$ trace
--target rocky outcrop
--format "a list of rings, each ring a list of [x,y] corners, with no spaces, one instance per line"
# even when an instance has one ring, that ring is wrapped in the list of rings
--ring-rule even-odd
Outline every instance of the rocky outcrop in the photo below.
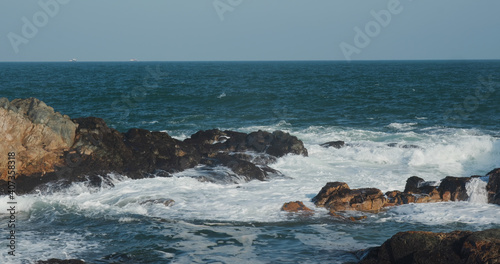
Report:
[[[359,263],[364,264],[378,263],[383,264],[407,263],[452,264],[464,264],[487,263],[491,264],[500,263],[500,229],[491,229],[477,232],[463,231],[456,231],[449,233],[437,233],[418,231],[411,231],[398,233],[378,247],[371,249]]]
[[[350,189],[346,183],[340,182],[331,182],[322,188],[322,190],[311,200],[319,207],[324,207],[332,211],[347,211],[351,210],[375,212],[380,210],[386,203],[386,199],[383,193],[378,189],[372,188]]]
[[[35,98],[9,101],[4,98],[0,100],[0,131],[6,139],[0,143],[0,153],[16,151],[17,186],[16,190],[18,194],[29,192],[44,183],[57,182],[57,186],[63,187],[75,181],[87,181],[93,185],[101,185],[106,179],[107,173],[115,172],[135,179],[156,176],[169,176],[173,173],[201,166],[215,174],[219,173],[215,168],[220,166],[227,167],[231,173],[206,177],[199,179],[212,181],[219,178],[237,178],[237,180],[227,180],[223,182],[232,182],[268,179],[272,175],[281,175],[281,173],[269,167],[277,158],[290,154],[307,156],[307,150],[298,138],[282,131],[269,132],[261,131],[253,132],[249,134],[231,131],[212,130],[200,131],[183,141],[178,140],[163,132],[154,132],[135,128],[123,133],[107,126],[103,119],[92,117],[72,119],[55,112],[52,108]],[[0,180],[0,194],[7,194],[5,169]],[[0,159],[0,165],[6,168],[7,159]]]
[[[332,212],[353,210],[360,211],[376,212],[385,207],[394,206],[412,203],[427,203],[453,201],[467,201],[469,198],[466,187],[467,183],[473,179],[481,176],[461,177],[453,177],[449,176],[445,178],[438,184],[435,182],[427,182],[423,179],[416,176],[408,178],[403,192],[397,190],[386,192],[384,196],[379,189],[371,188],[364,188],[351,190],[345,182],[328,182],[312,200],[317,207],[324,207],[328,209]],[[493,203],[500,204],[500,169],[495,169],[487,175],[490,179],[486,189],[489,193],[489,203]]]
[[[54,170],[55,166],[65,164],[62,158],[63,152],[68,150],[73,144],[77,125],[70,120],[68,116],[64,116],[54,111],[54,109],[37,99],[31,98],[23,100],[17,99],[10,102],[5,98],[0,98],[0,134],[2,139],[0,142],[0,153],[5,156],[9,152],[16,152],[16,171],[26,174],[39,174],[43,175]],[[0,180],[7,180],[7,169],[0,171]],[[0,168],[7,168],[7,159],[3,157],[0,161]]]
[[[486,188],[488,193],[488,202],[491,203],[500,205],[500,168],[498,168],[493,170],[486,175],[486,176],[490,177]]]

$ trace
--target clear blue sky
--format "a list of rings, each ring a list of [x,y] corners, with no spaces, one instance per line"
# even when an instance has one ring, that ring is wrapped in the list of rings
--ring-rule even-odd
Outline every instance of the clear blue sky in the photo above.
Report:
[[[210,0],[21,0],[2,0],[0,4],[0,61],[66,61],[75,57],[80,61],[126,61],[133,58],[144,61],[225,60],[343,60],[347,58],[354,60],[435,59],[500,59],[500,0],[467,1],[463,0],[401,0],[398,6],[396,0]],[[371,36],[368,43],[359,35],[356,47],[356,26],[366,35],[365,27],[368,23]],[[380,14],[392,14],[389,23],[386,16],[381,16],[382,23],[371,14],[372,10]],[[348,52],[342,51],[341,43],[357,50]],[[380,12],[380,10],[390,10],[389,5],[395,13]],[[40,3],[48,3],[48,9],[41,7]]]

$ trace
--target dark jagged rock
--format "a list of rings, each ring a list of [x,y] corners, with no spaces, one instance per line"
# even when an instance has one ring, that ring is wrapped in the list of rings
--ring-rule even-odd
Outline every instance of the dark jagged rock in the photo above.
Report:
[[[53,259],[55,258],[44,261],[37,261],[36,264],[85,264],[86,262],[82,260],[74,259],[65,260],[57,259]]]
[[[500,229],[491,229],[477,232],[463,231],[456,231],[449,233],[437,233],[417,231],[402,232],[398,233],[378,247],[371,249],[365,257],[358,263],[363,264],[381,263],[380,264],[410,263],[451,264],[500,263]]]
[[[443,201],[468,201],[468,195],[466,189],[466,184],[470,181],[471,177],[454,177],[448,176],[442,180],[438,188],[438,190]]]
[[[329,141],[331,142],[327,142],[320,145],[320,146],[328,148],[329,147],[331,147],[339,149],[345,146],[345,142],[343,141]]]
[[[346,183],[338,182],[331,182],[326,185],[312,200],[316,206],[324,207],[332,211],[346,211],[350,210],[365,211],[377,211],[381,209],[387,201],[384,195],[379,189],[372,188],[350,189]]]
[[[425,182],[425,180],[421,178],[416,176],[413,176],[407,179],[404,191],[406,193],[419,193],[422,191],[418,188]]]
[[[233,172],[226,176],[236,175],[238,179],[251,180],[266,180],[272,175],[281,175],[281,173],[269,167],[277,158],[290,154],[307,156],[307,151],[302,142],[292,135],[279,131],[270,132],[259,131],[248,134],[239,132],[214,130],[199,131],[184,141],[178,140],[163,132],[154,132],[135,128],[123,133],[107,126],[103,119],[93,117],[79,118],[71,120],[66,116],[61,115],[37,99],[15,100],[11,102],[4,98],[0,100],[0,118],[8,124],[4,127],[20,127],[21,131],[11,129],[4,131],[4,136],[10,141],[0,142],[0,149],[8,153],[7,147],[17,149],[20,163],[17,173],[17,194],[28,193],[43,184],[51,183],[52,187],[63,188],[75,181],[86,181],[92,186],[110,185],[105,175],[113,172],[136,179],[155,176],[169,176],[173,173],[196,167],[204,164],[207,171],[220,165],[228,168]],[[0,194],[8,194],[6,174],[0,177]],[[29,134],[35,130],[35,135]]]
[[[489,172],[487,175],[489,178],[489,180],[486,188],[488,193],[488,202],[491,203],[500,205],[500,167]]]

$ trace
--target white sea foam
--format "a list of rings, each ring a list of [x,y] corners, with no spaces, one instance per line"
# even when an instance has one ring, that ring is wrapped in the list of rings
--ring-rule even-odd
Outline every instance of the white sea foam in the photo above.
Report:
[[[380,217],[379,222],[385,222],[390,221],[394,222],[417,223],[428,225],[436,225],[455,224],[459,223],[464,224],[470,224],[478,227],[492,225],[500,225],[500,212],[498,205],[488,204],[478,204],[466,202],[445,202],[441,203],[421,204],[411,204],[398,206],[391,209],[385,214]]]
[[[311,127],[302,131],[289,131],[304,141],[309,153],[309,157],[290,155],[281,158],[272,166],[290,178],[278,178],[263,182],[257,181],[235,184],[219,184],[197,181],[202,172],[195,169],[185,171],[168,178],[153,178],[137,180],[115,177],[113,188],[90,188],[81,183],[75,183],[68,189],[48,195],[24,195],[17,198],[19,211],[29,212],[38,206],[63,206],[69,210],[77,211],[89,217],[113,217],[122,222],[134,221],[133,215],[153,216],[166,219],[259,222],[289,221],[289,214],[279,211],[284,202],[301,200],[310,208],[316,208],[310,201],[328,181],[344,181],[352,188],[375,187],[385,191],[397,189],[402,190],[408,177],[416,175],[430,181],[437,181],[448,175],[467,176],[474,174],[483,174],[496,167],[500,167],[497,157],[500,153],[499,139],[468,130],[451,130],[420,132],[408,131],[391,133],[339,128]],[[471,203],[444,203],[437,205],[414,205],[391,209],[391,218],[396,221],[408,219],[421,222],[444,223],[462,220],[467,223],[500,223],[500,217],[491,212],[499,209],[493,205],[479,205]],[[340,149],[322,147],[318,144],[333,140],[343,140],[350,145]],[[175,205],[168,207],[161,204],[141,204],[144,200],[166,198],[175,200]],[[0,199],[0,212],[6,212],[7,196]],[[405,144],[416,144],[419,148],[403,148]],[[325,215],[325,209],[316,209],[319,216]],[[468,186],[476,191],[482,183],[476,182],[476,186]],[[473,195],[471,202],[482,202]],[[272,132],[273,127],[258,127]],[[256,127],[246,128],[253,132]],[[388,143],[398,143],[391,147]],[[477,212],[472,215],[468,210]]]
[[[483,177],[479,178],[474,178],[469,181],[466,185],[466,190],[469,197],[469,202],[474,203],[480,204],[484,204],[488,203],[488,193],[486,189],[486,188],[488,181],[488,177]]]
[[[415,125],[417,125],[417,123],[392,123],[387,126],[387,127],[393,129],[401,131],[406,131],[413,130]]]

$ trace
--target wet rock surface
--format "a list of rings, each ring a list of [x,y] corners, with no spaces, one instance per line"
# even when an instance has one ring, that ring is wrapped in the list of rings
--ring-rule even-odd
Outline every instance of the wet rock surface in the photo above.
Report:
[[[491,229],[477,232],[463,231],[456,231],[449,233],[437,233],[418,231],[411,231],[398,233],[378,247],[371,249],[359,263],[364,264],[379,263],[383,264],[388,263],[392,264],[399,263],[459,264],[462,263],[473,264],[478,263],[500,263],[500,229]]]

